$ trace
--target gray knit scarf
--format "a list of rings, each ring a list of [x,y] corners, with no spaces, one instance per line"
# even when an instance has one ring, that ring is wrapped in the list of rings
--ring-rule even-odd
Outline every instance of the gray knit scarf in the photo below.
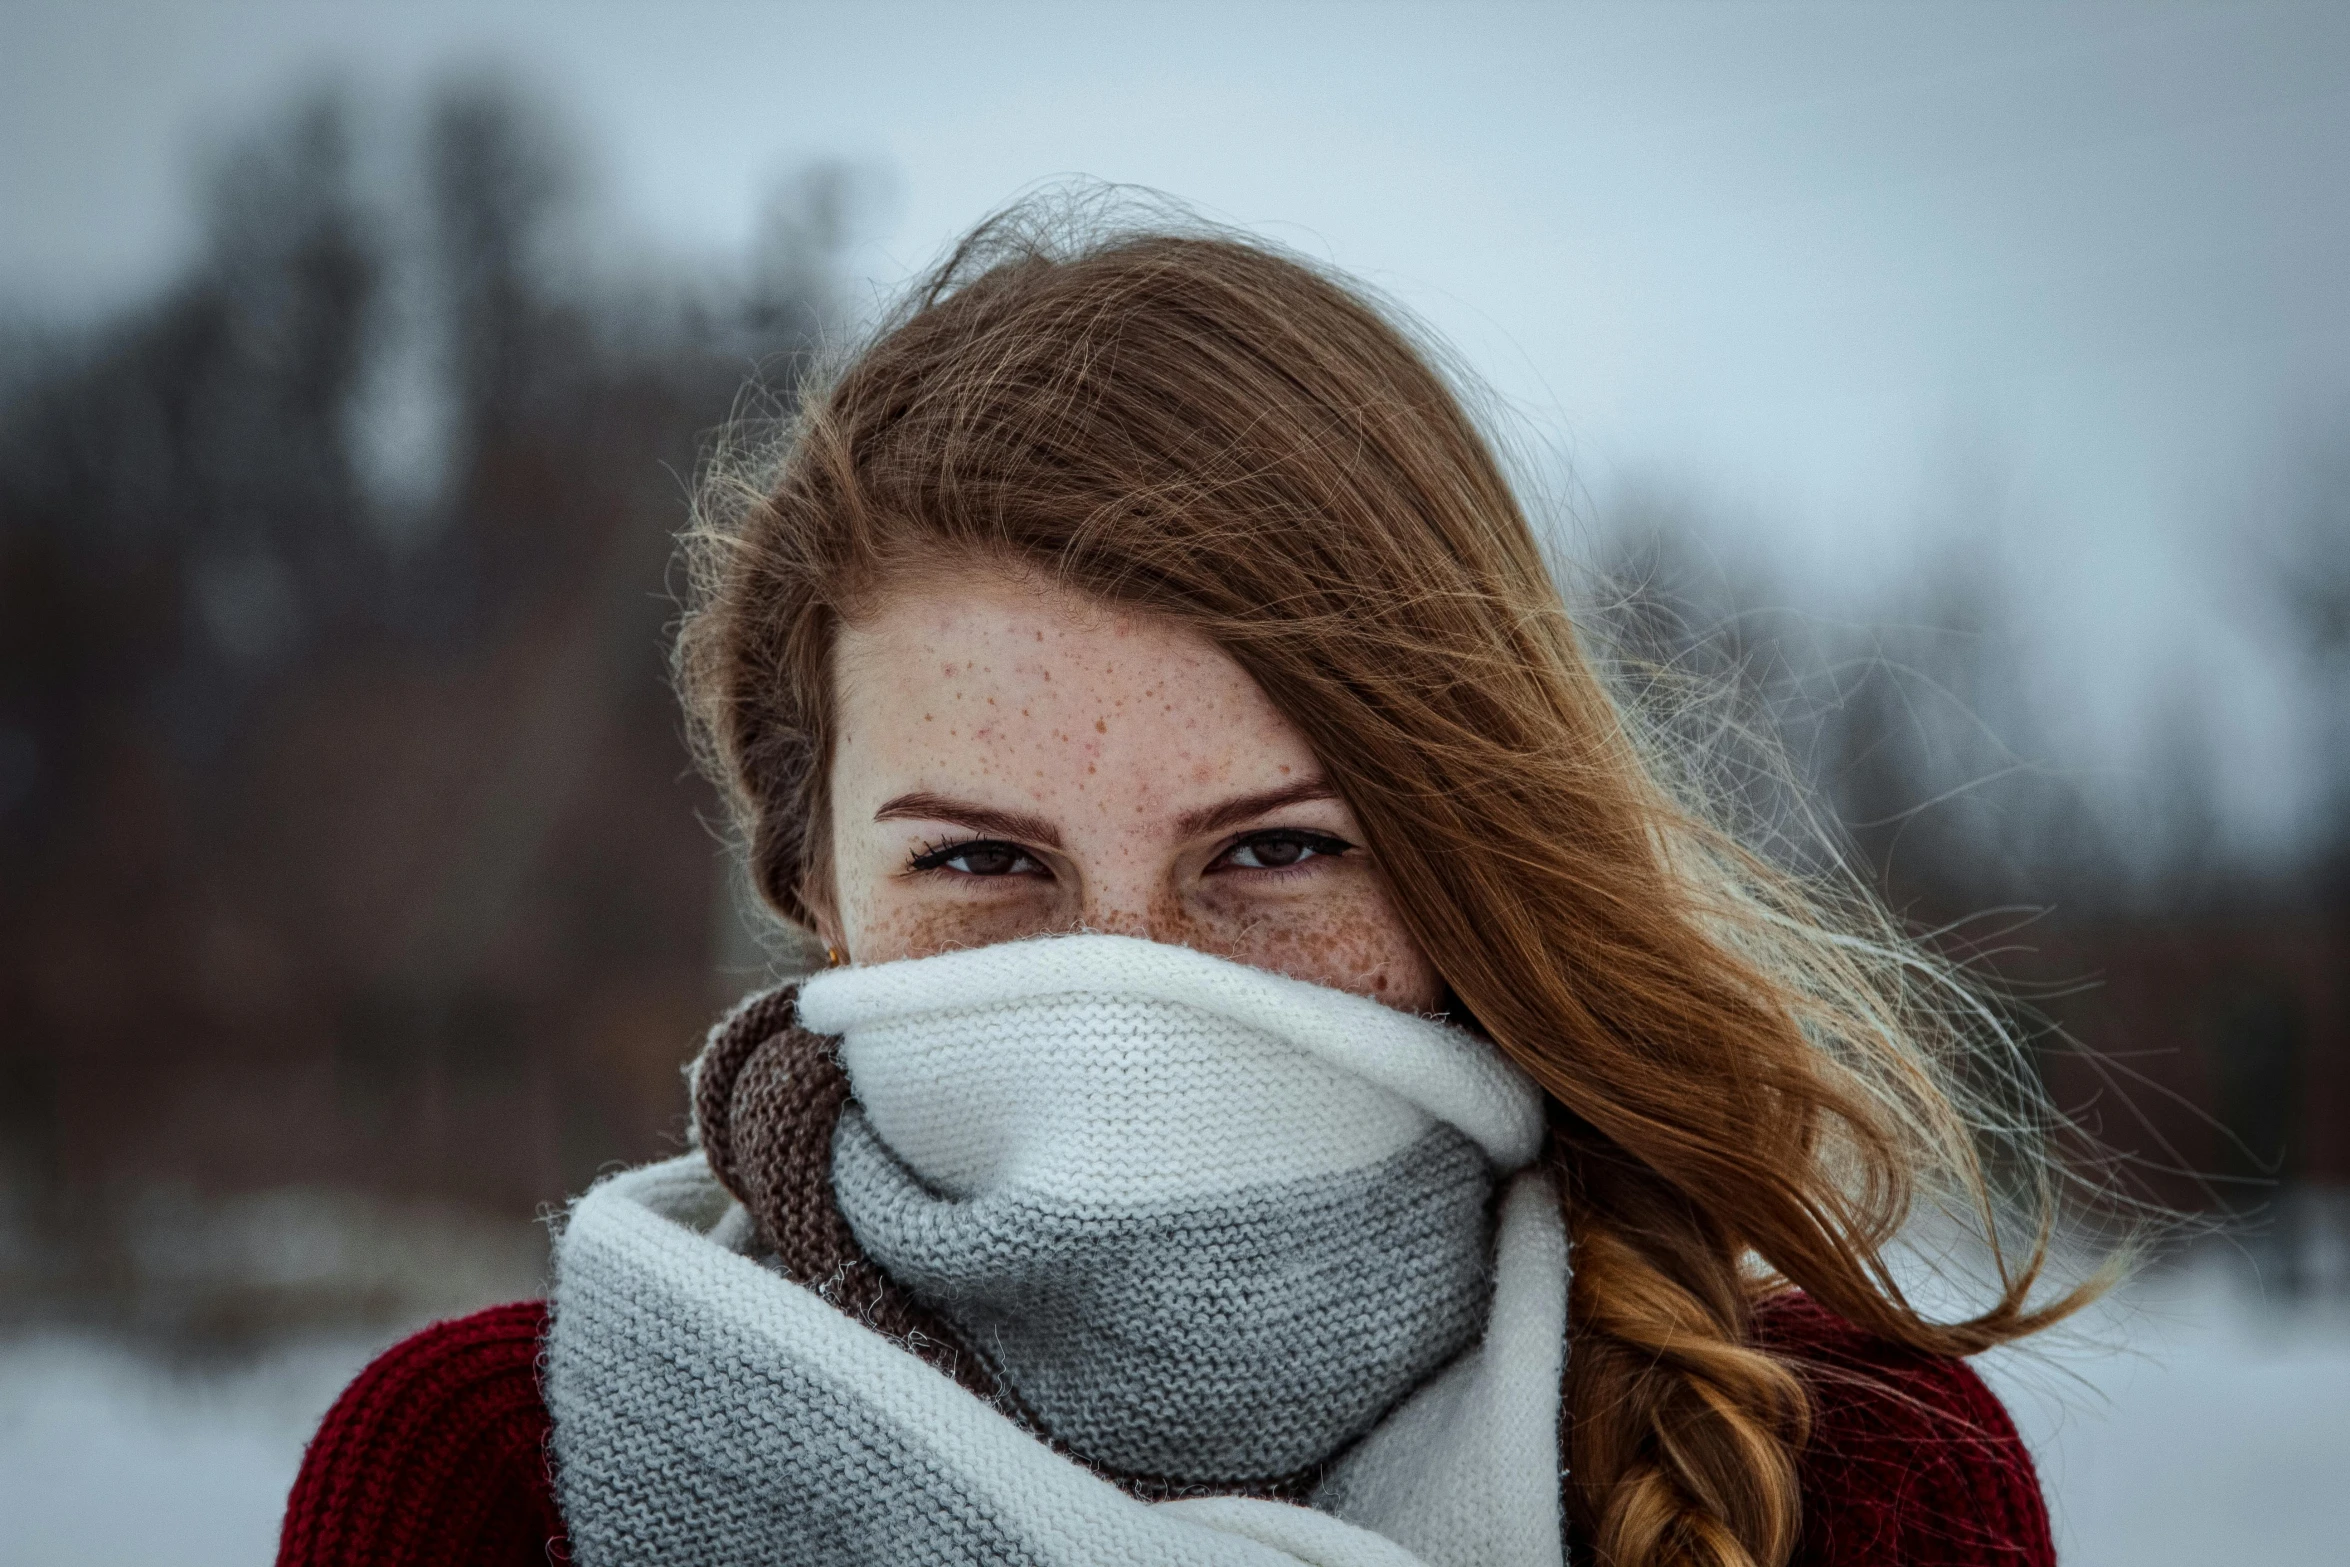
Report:
[[[546,1378],[560,1501],[581,1563],[1173,1563],[1474,1567],[1561,1562],[1557,1394],[1564,1350],[1565,1248],[1554,1195],[1530,1164],[1542,1130],[1533,1087],[1474,1037],[1370,1002],[1173,947],[1081,935],[819,975],[798,993],[796,1026],[758,1002],[717,1035],[696,1080],[703,1152],[606,1181],[577,1204],[560,1243]]]

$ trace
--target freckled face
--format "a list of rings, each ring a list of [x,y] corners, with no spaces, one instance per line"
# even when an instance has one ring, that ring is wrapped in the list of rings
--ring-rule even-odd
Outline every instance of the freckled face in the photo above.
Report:
[[[1347,806],[1332,793],[1308,744],[1230,656],[1186,628],[1005,571],[980,569],[906,585],[842,632],[836,652],[837,736],[831,779],[834,888],[813,898],[823,939],[865,964],[1054,932],[1100,930],[1185,946],[1422,1012],[1438,1006],[1442,982],[1398,919],[1388,886]]]

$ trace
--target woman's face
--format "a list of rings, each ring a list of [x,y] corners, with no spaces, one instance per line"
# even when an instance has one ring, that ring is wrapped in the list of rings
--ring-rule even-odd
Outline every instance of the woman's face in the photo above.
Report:
[[[864,964],[1051,933],[1105,931],[1185,946],[1425,1013],[1440,1004],[1441,979],[1400,922],[1389,887],[1347,805],[1334,794],[1305,739],[1229,656],[1187,628],[998,568],[981,567],[906,584],[842,632],[836,653],[837,735],[831,780],[833,889],[814,898],[822,938]]]

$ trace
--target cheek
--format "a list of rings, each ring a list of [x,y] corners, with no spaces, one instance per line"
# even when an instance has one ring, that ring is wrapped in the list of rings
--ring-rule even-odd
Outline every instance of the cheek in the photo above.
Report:
[[[1366,888],[1310,906],[1227,923],[1213,944],[1219,955],[1313,983],[1370,997],[1407,1012],[1424,1013],[1436,1010],[1442,998],[1442,980],[1380,891]]]
[[[855,909],[845,933],[850,957],[859,964],[880,963],[1014,940],[1046,932],[1062,924],[1046,894],[981,903],[919,896],[893,897],[885,890]]]

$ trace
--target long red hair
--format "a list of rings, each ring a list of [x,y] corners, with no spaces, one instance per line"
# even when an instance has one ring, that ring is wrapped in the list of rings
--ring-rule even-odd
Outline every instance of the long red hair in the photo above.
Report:
[[[812,379],[765,466],[721,465],[689,547],[696,595],[678,646],[680,680],[714,771],[737,803],[756,885],[783,917],[805,924],[824,865],[835,631],[898,572],[965,550],[1017,560],[1087,593],[1184,621],[1229,652],[1306,735],[1359,820],[1409,926],[1467,1015],[1546,1089],[1575,1250],[1568,1404],[1568,1517],[1600,1563],[1777,1567],[1797,1542],[1805,1385],[1749,1333],[1757,1292],[1791,1282],[1867,1331],[1932,1352],[1965,1354],[2035,1330],[2078,1302],[2033,1303],[2043,1248],[2005,1256],[1969,1082],[1982,1065],[1960,990],[1851,884],[1783,870],[1710,822],[1594,670],[1502,467],[1450,386],[1392,316],[1323,271],[1243,238],[1195,230],[1077,234],[1015,214],[982,228],[827,376]],[[1987,1309],[1958,1322],[1933,1321],[1903,1295],[1884,1254],[1922,1192],[1983,1219],[1999,1276]],[[2028,1205],[2047,1194],[2029,1159],[2010,1162]]]

